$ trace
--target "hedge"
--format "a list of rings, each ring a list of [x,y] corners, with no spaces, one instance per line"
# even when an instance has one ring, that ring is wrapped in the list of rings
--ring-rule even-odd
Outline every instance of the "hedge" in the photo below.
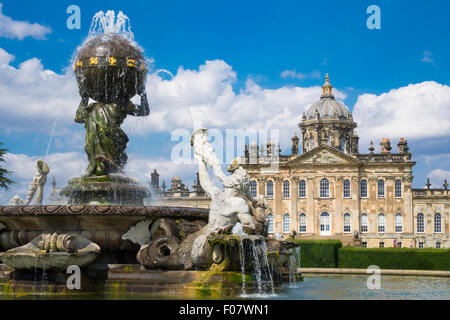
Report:
[[[382,269],[431,270],[450,270],[450,249],[421,249],[399,248],[371,248],[349,247],[345,247],[338,250],[338,268],[366,268],[371,265],[376,265]]]
[[[341,241],[337,240],[302,240],[292,239],[293,241],[300,244],[300,257],[301,267],[333,268],[337,267],[338,255],[338,250],[342,245]]]

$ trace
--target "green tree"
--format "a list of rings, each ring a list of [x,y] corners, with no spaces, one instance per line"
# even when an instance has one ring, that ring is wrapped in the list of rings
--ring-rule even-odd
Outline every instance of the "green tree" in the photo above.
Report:
[[[9,187],[10,185],[16,183],[5,176],[8,174],[10,174],[13,173],[1,167],[0,168],[0,189],[10,190],[9,189]],[[5,162],[4,156],[6,155],[8,149],[0,148],[0,162]],[[0,146],[4,144],[0,142]]]

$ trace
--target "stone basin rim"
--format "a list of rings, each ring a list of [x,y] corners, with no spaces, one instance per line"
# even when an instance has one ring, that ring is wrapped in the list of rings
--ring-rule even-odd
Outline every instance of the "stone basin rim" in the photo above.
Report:
[[[209,209],[199,208],[160,206],[131,206],[109,205],[30,205],[28,206],[0,206],[0,217],[15,216],[77,216],[81,215],[86,216],[90,215],[95,216],[140,216],[192,218],[203,219],[208,219]]]

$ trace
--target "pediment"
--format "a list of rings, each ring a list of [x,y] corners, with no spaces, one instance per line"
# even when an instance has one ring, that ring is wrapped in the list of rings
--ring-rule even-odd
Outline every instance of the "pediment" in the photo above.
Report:
[[[357,165],[361,162],[355,158],[336,149],[326,145],[322,145],[311,150],[289,161],[286,165],[292,165],[292,166],[304,164],[328,164],[351,165]]]

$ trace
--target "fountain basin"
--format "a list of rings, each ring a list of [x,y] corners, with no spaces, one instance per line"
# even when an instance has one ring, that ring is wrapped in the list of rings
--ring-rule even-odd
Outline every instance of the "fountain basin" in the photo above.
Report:
[[[103,252],[116,252],[127,251],[129,247],[122,237],[128,230],[140,222],[162,218],[192,222],[199,221],[206,222],[208,218],[208,209],[202,209],[178,207],[148,206],[137,207],[131,206],[124,206],[86,205],[82,206],[60,205],[43,205],[39,206],[0,206],[0,249],[7,250],[25,245],[43,232],[75,232],[99,245]],[[133,249],[135,255],[138,249]],[[114,259],[107,262],[112,264]]]

